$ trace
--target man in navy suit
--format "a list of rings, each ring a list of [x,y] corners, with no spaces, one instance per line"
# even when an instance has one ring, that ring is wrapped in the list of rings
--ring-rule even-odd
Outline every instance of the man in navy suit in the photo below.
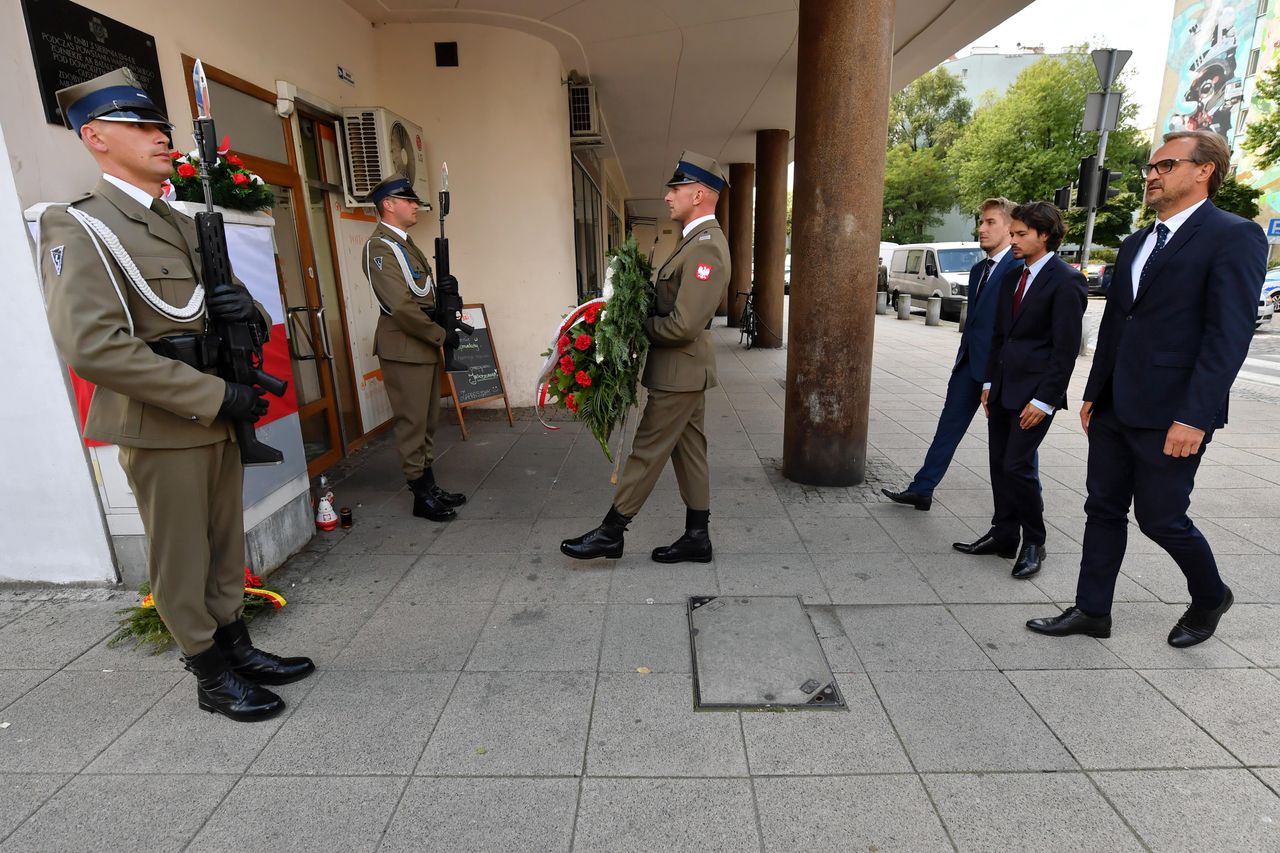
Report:
[[[1004,197],[985,200],[979,209],[978,244],[988,256],[972,267],[969,277],[967,318],[936,430],[922,466],[906,489],[900,492],[882,489],[882,493],[894,501],[926,511],[931,508],[933,492],[944,476],[964,435],[978,408],[988,360],[999,284],[1004,276],[1018,265],[1009,249],[1010,215],[1015,205]]]
[[[1233,602],[1232,591],[1222,582],[1209,544],[1187,515],[1195,474],[1214,430],[1226,424],[1229,389],[1248,352],[1268,251],[1265,235],[1255,223],[1217,209],[1210,200],[1229,168],[1229,151],[1222,137],[1210,131],[1169,132],[1144,169],[1147,205],[1157,213],[1157,222],[1126,238],[1119,251],[1080,416],[1089,440],[1085,536],[1075,606],[1057,616],[1028,620],[1028,629],[1055,637],[1076,634],[1109,637],[1114,586],[1125,554],[1130,501],[1140,530],[1168,552],[1186,577],[1192,603],[1169,634],[1168,643],[1183,648],[1208,640]]]
[[[989,421],[989,450],[995,520],[990,531],[974,543],[955,543],[956,548],[967,553],[988,553],[983,548],[1011,554],[1022,540],[1012,574],[1022,580],[1040,572],[1045,558],[1045,531],[1042,496],[1035,463],[1036,450],[1050,427],[1055,412],[1066,406],[1066,389],[1079,351],[1081,322],[1087,301],[1087,287],[1083,276],[1055,255],[1066,230],[1058,209],[1048,202],[1030,202],[1013,209],[1011,229],[1012,252],[1022,267],[1002,282],[995,311],[996,318],[982,399]]]

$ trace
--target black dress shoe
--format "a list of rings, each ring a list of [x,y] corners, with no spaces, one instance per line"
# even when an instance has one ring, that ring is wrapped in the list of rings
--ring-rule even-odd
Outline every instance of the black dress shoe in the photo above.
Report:
[[[995,554],[1003,558],[1014,558],[1017,552],[1017,543],[1009,544],[996,539],[992,534],[988,533],[971,543],[955,542],[952,547],[959,552],[972,555],[984,555]]]
[[[312,674],[316,670],[313,661],[305,657],[281,657],[254,647],[242,618],[228,625],[219,627],[214,634],[214,643],[231,669],[237,674],[255,684],[280,685],[295,682]]]
[[[1027,579],[1039,573],[1047,555],[1043,545],[1023,544],[1012,571],[1012,577],[1019,579]]]
[[[442,522],[455,519],[457,515],[453,509],[437,499],[427,491],[415,491],[412,513],[415,517],[425,518],[432,521]]]
[[[926,511],[930,510],[932,502],[932,496],[920,494],[909,490],[905,490],[900,492],[894,492],[886,488],[882,488],[882,493],[891,500],[895,502],[912,506],[917,510]]]
[[[467,501],[466,495],[462,493],[455,493],[446,491],[437,485],[433,483],[429,488],[430,494],[440,503],[450,508],[455,508],[464,505]]]
[[[1091,617],[1073,606],[1057,616],[1031,619],[1026,622],[1026,627],[1034,632],[1050,636],[1060,637],[1075,635],[1084,635],[1099,638],[1110,638],[1112,622],[1110,615]]]
[[[623,553],[625,530],[631,518],[622,514],[612,506],[600,526],[578,537],[562,541],[560,549],[563,554],[575,559],[586,560],[602,557],[612,559],[620,558]]]
[[[1168,641],[1170,645],[1179,648],[1186,648],[1203,642],[1213,635],[1222,616],[1234,604],[1234,597],[1230,588],[1224,586],[1226,591],[1222,602],[1217,608],[1206,610],[1190,605],[1169,634]]]
[[[254,722],[270,719],[285,709],[285,702],[276,694],[245,679],[231,668],[216,644],[203,652],[183,658],[185,668],[196,676],[198,707],[211,713],[219,713],[233,720],[244,722]]]
[[[672,545],[653,549],[650,556],[655,562],[670,564],[685,562],[710,563],[713,557],[713,550],[709,535],[709,511],[697,511],[686,509],[686,530]]]

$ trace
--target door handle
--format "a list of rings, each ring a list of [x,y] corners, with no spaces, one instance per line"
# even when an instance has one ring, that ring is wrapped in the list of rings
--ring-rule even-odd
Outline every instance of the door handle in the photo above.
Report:
[[[320,330],[322,344],[324,349],[321,355],[324,359],[332,360],[333,357],[329,334],[325,320],[325,307],[316,308],[316,317]]]
[[[293,330],[305,340],[313,353],[309,355],[303,354],[297,350],[295,335],[287,335],[288,344],[291,358],[296,361],[316,360],[315,349],[311,334],[305,323],[299,324],[297,320],[299,314],[310,314],[310,309],[306,307],[290,307],[285,310],[289,321],[289,328]]]

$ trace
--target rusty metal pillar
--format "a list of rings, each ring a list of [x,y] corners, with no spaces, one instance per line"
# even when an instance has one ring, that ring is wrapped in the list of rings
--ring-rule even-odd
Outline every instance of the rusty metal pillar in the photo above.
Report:
[[[724,188],[719,195],[715,212],[716,219],[727,238],[730,231],[730,211],[732,187],[731,185]],[[727,285],[715,314],[717,316],[727,316],[728,312],[730,286]]]
[[[754,302],[758,320],[754,344],[759,347],[778,348],[782,346],[785,260],[786,250],[786,187],[790,133],[783,129],[756,131],[756,179],[754,262],[755,295]]]
[[[755,176],[755,166],[751,163],[730,163],[729,168],[730,186],[738,189],[734,193],[731,189],[728,239],[730,250],[732,273],[728,288],[729,300],[727,321],[730,327],[738,327],[746,298],[736,295],[740,292],[749,292],[751,286],[753,217],[753,195]]]
[[[846,487],[863,482],[865,475],[874,326],[874,310],[882,205],[895,0],[801,0],[799,14],[795,170],[793,203],[792,270],[783,467],[784,476],[801,484]]]

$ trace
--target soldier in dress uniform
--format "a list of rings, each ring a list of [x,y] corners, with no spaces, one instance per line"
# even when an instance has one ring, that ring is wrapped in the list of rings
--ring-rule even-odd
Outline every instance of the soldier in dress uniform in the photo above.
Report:
[[[149,578],[157,611],[183,652],[186,668],[196,675],[198,707],[242,721],[266,719],[285,707],[279,696],[261,686],[290,683],[315,671],[308,658],[281,658],[254,648],[242,618],[245,549],[242,500],[243,471],[230,419],[256,419],[268,409],[262,389],[225,381],[216,375],[207,338],[210,319],[259,323],[265,339],[270,319],[243,286],[205,300],[194,222],[160,199],[162,183],[171,173],[169,122],[126,68],[56,92],[66,126],[76,132],[104,174],[94,189],[69,204],[49,206],[41,217],[39,257],[52,335],[61,355],[80,376],[96,385],[84,431],[88,438],[119,445],[119,459],[135,495],[149,543]]]
[[[686,150],[677,164],[664,198],[673,220],[683,225],[683,238],[655,274],[655,314],[644,325],[651,343],[641,383],[648,389],[648,399],[612,506],[599,528],[561,543],[561,552],[576,559],[622,556],[625,529],[649,495],[669,457],[672,461],[686,513],[685,532],[672,545],[653,549],[652,559],[660,563],[709,562],[714,554],[708,532],[710,493],[705,430],[705,391],[717,385],[713,345],[709,327],[731,275],[728,243],[714,215],[719,193],[728,184],[722,169],[714,159]]]
[[[366,244],[362,264],[381,309],[375,335],[374,354],[378,356],[394,419],[394,433],[403,471],[414,499],[412,515],[439,522],[456,518],[455,508],[466,502],[466,495],[444,491],[436,482],[432,471],[434,435],[439,421],[441,378],[442,346],[458,347],[458,331],[445,329],[434,321],[435,290],[430,263],[406,231],[416,223],[422,202],[413,191],[411,182],[402,175],[394,175],[381,182],[370,194],[380,220]]]

